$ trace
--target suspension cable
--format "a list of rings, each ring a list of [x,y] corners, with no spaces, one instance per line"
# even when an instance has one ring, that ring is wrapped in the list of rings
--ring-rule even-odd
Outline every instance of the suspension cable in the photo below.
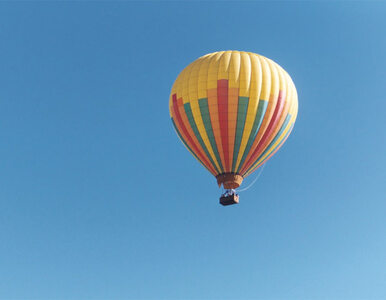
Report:
[[[236,191],[238,192],[242,192],[247,190],[253,186],[254,184],[258,179],[262,173],[265,166],[265,164],[260,168],[260,172],[257,175],[253,182],[250,184],[245,188],[244,188]]]

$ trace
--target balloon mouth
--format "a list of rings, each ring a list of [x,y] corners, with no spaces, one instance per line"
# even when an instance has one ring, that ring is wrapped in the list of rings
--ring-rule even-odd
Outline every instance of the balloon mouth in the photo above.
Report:
[[[217,182],[219,187],[221,187],[221,185],[223,185],[225,189],[234,189],[238,188],[241,184],[243,180],[243,178],[240,174],[234,173],[228,172],[230,173],[223,173],[216,176]]]

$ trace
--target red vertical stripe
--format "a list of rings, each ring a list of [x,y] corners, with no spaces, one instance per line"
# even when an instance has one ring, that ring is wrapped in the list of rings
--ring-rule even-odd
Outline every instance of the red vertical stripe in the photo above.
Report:
[[[176,119],[175,117],[176,124],[178,124],[180,128],[182,133],[186,139],[191,148],[200,159],[205,165],[206,166],[215,173],[211,164],[205,157],[194,142],[191,136],[190,136],[186,127],[182,120],[178,107],[176,95],[175,93],[172,97],[173,97],[173,110],[176,117]]]
[[[240,172],[242,174],[249,168],[263,151],[269,141],[268,139],[276,128],[277,125],[280,120],[281,115],[283,110],[285,101],[284,100],[284,96],[282,91],[279,91],[278,100],[275,109],[268,126],[258,145],[253,153],[249,159],[244,165]]]
[[[225,171],[229,171],[230,169],[229,157],[228,128],[228,80],[224,79],[217,81],[217,87],[218,107],[219,119],[221,135],[222,144],[224,153],[225,167],[224,165]]]

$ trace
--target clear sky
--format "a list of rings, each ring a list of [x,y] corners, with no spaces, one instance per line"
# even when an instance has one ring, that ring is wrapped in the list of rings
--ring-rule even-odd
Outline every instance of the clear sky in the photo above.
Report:
[[[386,299],[386,2],[123,2],[83,2],[0,2],[0,299],[362,299]],[[259,53],[276,61],[291,75],[299,94],[299,115],[292,134],[280,151],[268,162],[260,178],[252,188],[242,193],[239,205],[223,207],[218,204],[220,193],[215,180],[188,152],[177,138],[169,118],[168,103],[170,89],[179,72],[190,62],[207,53],[220,50],[241,50]],[[254,174],[245,183],[253,181]]]

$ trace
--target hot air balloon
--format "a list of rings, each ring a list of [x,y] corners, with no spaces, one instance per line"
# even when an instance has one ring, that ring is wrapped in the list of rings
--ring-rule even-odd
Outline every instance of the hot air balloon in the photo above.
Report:
[[[177,134],[183,143],[190,152],[209,172],[215,176],[219,187],[223,186],[227,190],[220,198],[220,204],[226,205],[238,203],[238,196],[235,191],[242,183],[243,179],[263,165],[283,144],[292,130],[296,119],[298,108],[297,92],[293,82],[287,72],[276,63],[265,57],[254,53],[239,51],[221,51],[202,56],[187,66],[178,76],[173,85],[170,96],[169,106],[171,119]]]

